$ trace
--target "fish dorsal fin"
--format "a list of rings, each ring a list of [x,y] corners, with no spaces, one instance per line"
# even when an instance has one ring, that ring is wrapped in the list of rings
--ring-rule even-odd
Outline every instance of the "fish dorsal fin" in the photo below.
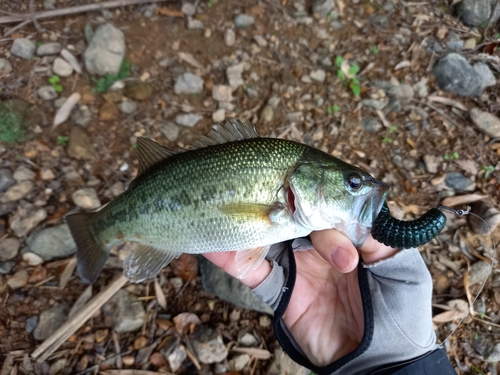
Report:
[[[139,162],[139,175],[144,172],[152,166],[165,159],[175,154],[175,152],[161,145],[150,139],[142,137],[138,137],[137,140],[137,147]]]
[[[253,125],[248,121],[242,122],[239,120],[226,120],[226,121],[213,127],[207,135],[203,136],[195,143],[191,146],[188,147],[188,150],[192,150],[209,146],[237,141],[247,139],[260,138],[260,136]]]

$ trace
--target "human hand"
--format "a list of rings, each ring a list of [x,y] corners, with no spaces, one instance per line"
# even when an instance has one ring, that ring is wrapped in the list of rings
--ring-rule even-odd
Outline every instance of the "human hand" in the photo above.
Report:
[[[364,330],[364,317],[357,268],[360,253],[365,263],[373,263],[393,255],[398,251],[379,243],[370,236],[358,251],[347,237],[335,230],[326,230],[310,234],[314,249],[295,252],[297,272],[295,286],[287,308],[283,316],[284,322],[300,347],[313,364],[320,367],[331,363],[357,348],[363,336]],[[234,277],[236,277],[235,252],[203,254],[206,258]],[[240,281],[251,288],[257,287],[271,273],[271,264],[265,260],[252,274]]]

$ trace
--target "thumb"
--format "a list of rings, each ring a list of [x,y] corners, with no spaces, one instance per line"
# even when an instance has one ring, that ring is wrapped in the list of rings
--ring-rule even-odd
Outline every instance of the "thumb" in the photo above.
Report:
[[[344,235],[333,229],[313,232],[310,235],[314,248],[322,257],[326,261],[330,264],[337,270],[342,273],[348,273],[355,269],[359,261],[359,256],[357,250],[350,240]]]

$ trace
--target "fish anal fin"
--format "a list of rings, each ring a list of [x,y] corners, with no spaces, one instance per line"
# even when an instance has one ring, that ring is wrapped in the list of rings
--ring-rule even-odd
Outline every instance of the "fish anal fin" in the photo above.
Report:
[[[273,214],[284,209],[283,205],[279,203],[268,205],[263,204],[241,203],[232,203],[223,206],[218,209],[223,213],[228,216],[237,218],[246,219],[250,221],[260,221],[267,222],[270,224],[274,223],[272,218]]]
[[[123,273],[129,282],[137,283],[155,278],[161,270],[163,268],[169,264],[172,260],[180,255],[179,253],[175,253],[164,250],[160,250],[151,246],[140,244],[136,244],[127,255],[123,263]]]
[[[215,145],[227,143],[247,139],[260,138],[260,136],[253,125],[248,121],[242,122],[239,120],[228,120],[213,127],[207,135],[202,137],[194,144],[188,147],[189,150],[197,149]]]
[[[142,137],[138,137],[137,140],[137,149],[139,161],[139,175],[143,173],[152,166],[165,159],[175,154],[175,152],[161,145],[150,139]]]
[[[235,263],[237,274],[237,279],[243,279],[247,277],[251,272],[257,269],[265,258],[270,249],[271,245],[267,245],[269,246],[264,246],[253,249],[237,251],[235,257]]]

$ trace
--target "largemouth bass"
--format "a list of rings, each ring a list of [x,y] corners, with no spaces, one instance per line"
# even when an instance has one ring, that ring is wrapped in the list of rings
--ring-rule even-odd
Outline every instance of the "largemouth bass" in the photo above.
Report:
[[[77,246],[78,273],[84,282],[91,283],[96,279],[108,257],[111,247],[120,242],[131,241],[139,243],[124,259],[124,274],[130,281],[137,282],[153,278],[173,259],[184,253],[205,253],[237,250],[236,263],[239,278],[245,277],[261,263],[272,244],[308,235],[311,231],[335,228],[347,235],[355,245],[361,245],[369,234],[373,223],[383,205],[388,189],[387,185],[375,179],[366,172],[312,147],[288,140],[261,138],[250,122],[229,121],[216,127],[189,149],[176,153],[146,138],[138,138],[139,174],[124,193],[97,212],[73,214],[66,219]]]

